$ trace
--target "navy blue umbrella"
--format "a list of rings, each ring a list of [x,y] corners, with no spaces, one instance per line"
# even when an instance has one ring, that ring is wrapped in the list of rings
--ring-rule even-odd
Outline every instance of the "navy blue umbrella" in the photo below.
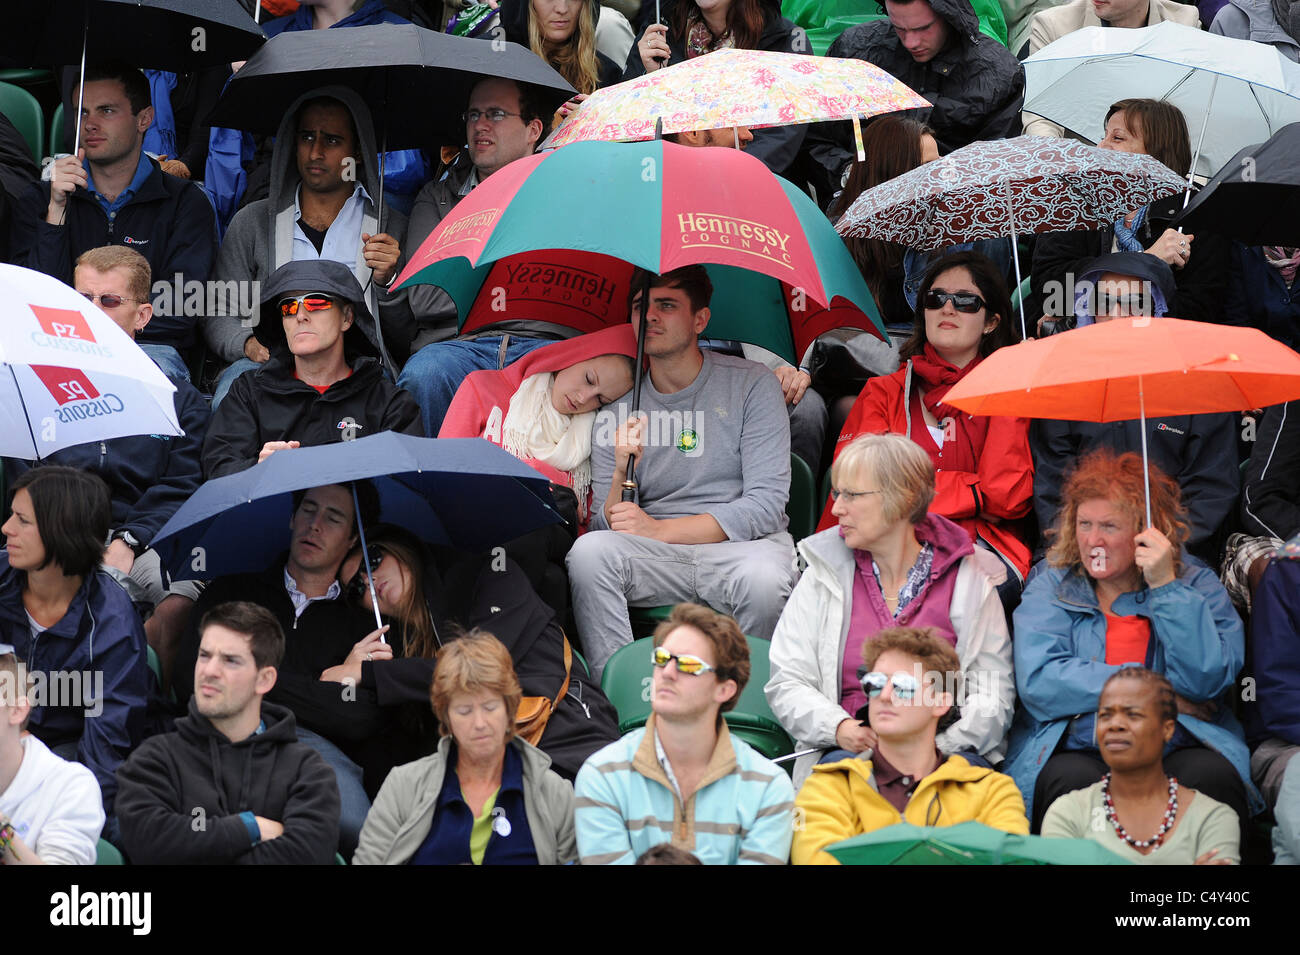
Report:
[[[234,573],[264,570],[289,548],[294,491],[367,479],[378,491],[382,521],[402,526],[431,544],[476,551],[497,545],[543,526],[563,521],[553,504],[548,478],[489,442],[480,438],[428,439],[392,432],[382,433],[328,445],[278,451],[252,468],[205,482],[159,531],[150,544],[174,579],[207,579]]]

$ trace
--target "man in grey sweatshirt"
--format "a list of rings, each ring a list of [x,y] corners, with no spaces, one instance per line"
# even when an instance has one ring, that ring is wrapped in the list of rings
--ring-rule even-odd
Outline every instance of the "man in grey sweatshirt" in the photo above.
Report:
[[[567,559],[578,632],[597,679],[613,652],[633,639],[626,607],[698,601],[736,618],[745,634],[769,639],[795,580],[793,543],[785,514],[790,482],[790,431],[780,382],[763,366],[744,359],[701,350],[697,342],[710,317],[711,282],[702,266],[690,266],[651,279],[645,350],[649,372],[642,389],[639,416],[633,417],[631,392],[601,411],[593,425],[591,465],[593,502],[589,532],[578,538]],[[620,500],[629,458],[635,456],[639,497],[634,503]],[[633,278],[632,320],[638,324],[644,272]]]

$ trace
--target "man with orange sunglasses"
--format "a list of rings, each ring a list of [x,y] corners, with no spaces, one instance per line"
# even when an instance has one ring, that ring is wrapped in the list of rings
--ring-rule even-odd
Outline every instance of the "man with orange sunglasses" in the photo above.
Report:
[[[214,414],[204,446],[203,465],[206,479],[236,472],[259,463],[274,452],[356,438],[388,430],[424,436],[415,399],[384,376],[374,335],[374,320],[367,308],[361,288],[347,265],[323,259],[293,261],[277,269],[263,288],[262,312],[253,334],[270,351],[270,359],[254,371],[238,378]]]

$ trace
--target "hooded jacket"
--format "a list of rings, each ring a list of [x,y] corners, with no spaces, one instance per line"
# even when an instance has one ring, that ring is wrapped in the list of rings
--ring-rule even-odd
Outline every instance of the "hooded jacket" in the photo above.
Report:
[[[862,58],[887,71],[932,103],[934,108],[909,114],[933,127],[942,154],[979,140],[1005,138],[1020,134],[1020,111],[1024,96],[1025,77],[1023,69],[1007,48],[980,32],[978,19],[968,0],[930,0],[933,11],[950,26],[949,44],[925,64],[916,62],[906,50],[887,19],[850,27],[830,46],[827,56]],[[839,158],[839,169],[854,157],[848,146]],[[847,133],[848,123],[839,124]]]
[[[1188,547],[1197,551],[1209,542],[1236,506],[1240,484],[1236,441],[1238,416],[1226,413],[1156,417],[1146,419],[1148,460],[1178,483],[1191,526]],[[1097,448],[1107,447],[1119,454],[1127,452],[1142,453],[1142,423],[1138,419],[1105,423],[1035,419],[1030,423],[1030,445],[1035,463],[1033,501],[1041,536],[1055,525],[1061,503],[1061,489],[1068,472],[1082,456]]]
[[[1093,721],[1103,684],[1121,667],[1105,663],[1107,623],[1092,586],[1082,571],[1042,565],[1031,578],[1016,613],[1014,650],[1017,691],[1023,704],[1012,727],[1006,770],[1019,787],[1028,813],[1032,813],[1035,784],[1041,769],[1054,752],[1075,717]],[[1218,701],[1216,722],[1209,722],[1181,713],[1177,723],[1204,745],[1219,752],[1234,766],[1246,787],[1252,814],[1265,808],[1249,777],[1249,755],[1242,730],[1226,697],[1245,661],[1244,628],[1223,586],[1207,567],[1185,556],[1181,577],[1162,586],[1119,595],[1110,612],[1118,616],[1140,615],[1150,622],[1151,636],[1145,666],[1168,677],[1176,693],[1192,701]]]
[[[1257,431],[1256,440],[1242,478],[1241,521],[1245,533],[1285,540],[1300,532],[1300,482],[1296,479],[1300,471],[1300,402],[1292,402],[1267,408]]]
[[[791,854],[792,865],[839,864],[825,849],[837,842],[903,822],[918,826],[950,826],[973,821],[1013,834],[1028,835],[1029,825],[1023,801],[1011,778],[986,767],[973,767],[962,756],[952,755],[919,782],[901,815],[878,791],[874,780],[870,749],[856,757],[816,765],[796,798],[796,812],[804,823],[795,831]]]
[[[1201,230],[1195,233],[1188,264],[1175,272],[1175,291],[1168,301],[1168,315],[1181,319],[1223,324],[1227,323],[1224,308],[1231,251],[1229,241],[1217,233]],[[1107,225],[1099,229],[1044,233],[1034,243],[1031,292],[1025,301],[1026,315],[1031,322],[1046,313],[1045,304],[1054,301],[1053,291],[1073,287],[1068,277],[1079,276],[1091,260],[1111,252],[1114,238],[1113,225]],[[1136,235],[1143,248],[1149,248],[1163,233],[1183,206],[1183,194],[1179,193],[1152,204]],[[1073,302],[1063,304],[1063,314],[1072,314]]]
[[[373,322],[350,272],[338,263],[316,260],[295,263],[278,271],[264,290],[263,317],[256,328],[257,337],[271,350],[271,358],[255,370],[238,377],[214,415],[203,448],[204,475],[208,479],[252,467],[267,441],[297,440],[304,446],[320,445],[390,430],[424,436],[418,406],[410,394],[384,376],[372,337]],[[344,350],[352,370],[351,375],[331,385],[323,394],[296,377],[294,357],[284,345],[284,326],[278,315],[270,314],[276,300],[286,292],[305,289],[330,293],[353,305],[354,323],[344,334]]]
[[[528,20],[532,0],[501,0],[499,13],[501,26],[504,30],[507,41],[519,44],[526,49],[531,49],[530,44]],[[607,56],[597,50],[596,54],[598,67],[598,88],[603,88],[621,81],[623,70],[622,64],[617,64]],[[584,0],[593,6],[594,23],[599,23],[602,7],[600,0]]]
[[[1169,265],[1154,255],[1143,252],[1116,252],[1100,256],[1084,265],[1073,293],[1072,315],[1056,323],[1052,329],[1054,333],[1095,323],[1097,308],[1096,284],[1105,273],[1112,273],[1142,281],[1150,295],[1149,303],[1152,317],[1163,317],[1167,313],[1176,288],[1173,272]]]
[[[317,89],[298,98],[284,114],[272,153],[269,197],[249,203],[235,215],[222,243],[215,270],[222,305],[204,321],[204,331],[210,347],[228,363],[244,357],[243,347],[250,333],[235,297],[240,287],[229,282],[266,282],[278,268],[293,260],[294,235],[297,229],[294,208],[301,180],[297,169],[296,116],[303,101],[324,95],[341,101],[351,114],[357,137],[356,179],[368,196],[352,260],[344,262],[365,292],[365,303],[371,315],[379,315],[382,325],[384,352],[404,359],[415,332],[406,292],[389,293],[371,280],[371,270],[365,263],[360,235],[387,233],[403,248],[397,267],[399,273],[406,261],[407,218],[385,203],[382,221],[377,218],[377,203],[380,195],[373,122],[368,108],[355,92],[339,85]]]
[[[298,742],[294,716],[288,709],[263,701],[261,709],[265,730],[233,743],[200,713],[191,697],[188,716],[177,720],[175,732],[149,738],[118,771],[120,791],[118,810],[122,846],[133,863],[149,865],[206,864],[273,864],[328,865],[333,859],[338,840],[340,801],[333,770],[315,750]],[[279,837],[253,844],[245,813],[281,822],[285,830]]]
[[[72,286],[76,259],[87,250],[107,245],[125,245],[147,258],[154,282],[173,283],[178,272],[185,283],[208,281],[217,255],[217,232],[213,209],[197,185],[164,173],[154,159],[146,159],[153,168],[139,190],[109,219],[96,196],[80,185],[68,196],[64,225],[54,226],[45,221],[50,199],[50,182],[36,182],[23,193],[13,214],[10,238],[11,263],[45,273]],[[137,337],[140,344],[162,344],[185,350],[195,341],[197,317],[158,308],[149,324]]]
[[[365,820],[358,847],[352,861],[354,865],[404,864],[412,858],[429,834],[451,756],[452,738],[444,735],[435,754],[391,770]],[[550,759],[541,751],[515,736],[510,742],[521,758],[523,769],[524,810],[539,865],[562,865],[572,863],[578,857],[574,828],[574,794],[571,784],[549,769]],[[502,838],[495,830],[489,839]]]
[[[941,450],[929,452],[936,465],[936,496],[929,509],[964,528],[972,541],[982,539],[1017,569],[1022,580],[1030,567],[1030,548],[1014,524],[1030,512],[1034,467],[1029,445],[1029,419],[995,415],[988,419],[988,430],[982,446],[973,448],[979,462],[976,472],[944,469]],[[836,444],[835,457],[858,435],[886,432],[905,435],[927,450],[934,445],[923,419],[913,420],[912,408],[916,386],[911,360],[893,374],[870,379],[850,412]],[[838,524],[827,502],[818,529],[823,530]],[[963,413],[953,420],[956,428],[967,429],[973,417]]]
[[[504,369],[475,371],[466,376],[450,406],[439,434],[440,438],[481,437],[503,447],[503,430],[511,399],[524,380],[536,374],[556,372],[575,364],[606,354],[620,354],[635,359],[637,342],[631,324],[623,324],[542,347],[527,354]],[[525,462],[555,483],[572,488],[571,476],[537,459],[525,457]]]
[[[1296,536],[1281,548],[1260,580],[1254,596],[1250,626],[1253,671],[1257,681],[1256,703],[1248,709],[1248,727],[1253,738],[1276,737],[1293,746],[1300,746],[1300,536]]]
[[[96,845],[105,820],[100,787],[92,772],[80,763],[67,761],[55,754],[36,736],[28,734],[21,738],[22,758],[16,774],[0,795],[0,813],[9,818],[17,833],[46,865],[94,865],[96,858]]]
[[[1228,0],[1215,17],[1208,31],[1219,35],[1273,45],[1292,62],[1300,61],[1300,4],[1290,0]],[[1278,14],[1285,14],[1284,20]]]
[[[835,527],[802,540],[797,548],[807,565],[776,625],[770,648],[771,674],[764,691],[775,716],[797,742],[797,748],[833,748],[839,723],[854,716],[840,705],[842,667],[850,622],[854,579],[857,569],[853,553]],[[926,609],[927,594],[945,591],[944,580],[955,578],[947,614],[957,638],[955,649],[962,666],[966,695],[959,719],[938,735],[937,746],[946,753],[972,749],[996,762],[1005,750],[1005,737],[1011,723],[1015,697],[1011,647],[1006,618],[995,587],[1005,577],[1005,569],[995,556],[972,546],[964,530],[933,513],[917,525],[918,540],[931,542],[935,549],[929,582],[897,618],[897,625],[906,626]],[[818,757],[810,754],[797,761],[793,777],[798,784],[805,778]]]
[[[35,680],[43,673],[49,703],[64,702],[80,686],[83,700],[73,705],[34,705],[27,728],[51,748],[76,741],[78,761],[93,771],[100,786],[106,813],[113,813],[117,766],[143,737],[150,679],[145,638],[139,616],[123,588],[101,570],[87,575],[60,622],[33,638],[22,598],[24,574],[10,567],[7,551],[0,551],[0,643],[10,643]]]
[[[807,126],[798,124],[757,129],[753,131],[753,140],[745,152],[764,162],[773,173],[782,174],[793,164],[806,136]],[[813,54],[802,30],[796,33],[795,23],[781,16],[779,1],[771,0],[759,0],[764,16],[764,24],[756,49],[775,52]],[[634,42],[622,75],[623,82],[645,75],[645,68],[638,51],[638,45],[645,32],[644,28]],[[686,60],[685,37],[668,34],[670,55],[666,66]],[[662,4],[661,17],[670,24],[675,0],[668,0]],[[796,46],[796,36],[802,41]]]
[[[202,482],[201,451],[210,416],[208,403],[191,384],[181,379],[170,379],[177,390],[173,397],[177,419],[184,433],[180,436],[160,435],[127,436],[65,448],[43,459],[40,464],[70,466],[98,474],[110,488],[113,529],[127,530],[146,545]],[[10,459],[5,465],[11,480],[32,467],[34,463]]]

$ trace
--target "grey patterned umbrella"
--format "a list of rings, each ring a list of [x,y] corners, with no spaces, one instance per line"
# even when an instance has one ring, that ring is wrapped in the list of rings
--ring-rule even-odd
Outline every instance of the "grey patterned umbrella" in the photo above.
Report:
[[[863,192],[835,225],[841,236],[875,238],[924,251],[982,239],[1011,237],[1014,252],[1018,234],[1094,229],[1113,222],[1137,208],[1182,190],[1186,184],[1180,176],[1150,156],[1103,149],[1069,140],[1044,137],[1018,137],[1013,139],[977,142]],[[1018,252],[1015,257],[1017,287],[1021,281]],[[1021,304],[1022,335],[1026,332]]]

